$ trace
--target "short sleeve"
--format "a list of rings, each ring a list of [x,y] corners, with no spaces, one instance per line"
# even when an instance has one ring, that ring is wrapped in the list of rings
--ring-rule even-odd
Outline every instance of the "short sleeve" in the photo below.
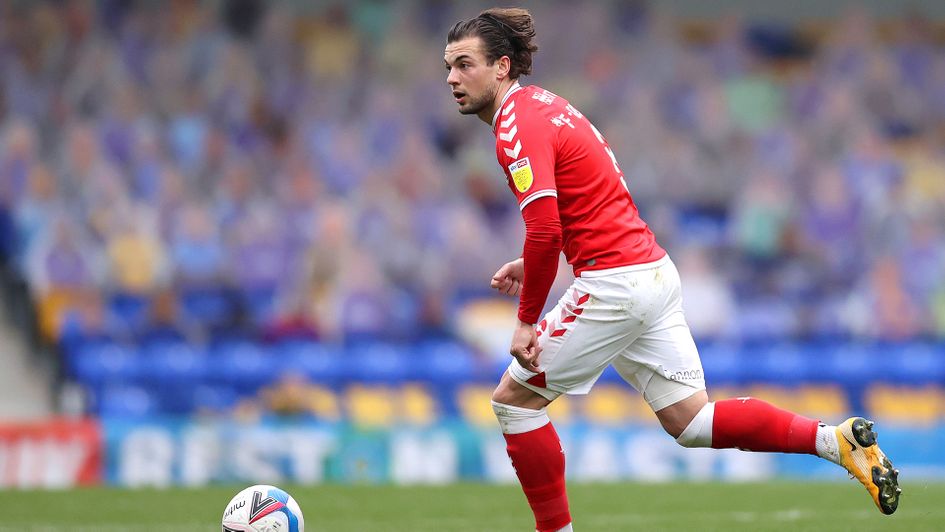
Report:
[[[513,104],[505,108],[498,119],[496,148],[498,161],[505,171],[510,188],[516,196],[520,210],[537,198],[557,195],[554,172],[557,136],[553,126],[538,113],[527,109],[516,109]]]

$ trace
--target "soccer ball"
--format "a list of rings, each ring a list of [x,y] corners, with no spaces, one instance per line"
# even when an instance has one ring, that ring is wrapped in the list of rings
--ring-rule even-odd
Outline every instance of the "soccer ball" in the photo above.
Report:
[[[229,502],[224,511],[222,519],[222,532],[304,532],[304,522],[301,510],[296,501],[285,491],[270,485],[253,485],[241,491]]]

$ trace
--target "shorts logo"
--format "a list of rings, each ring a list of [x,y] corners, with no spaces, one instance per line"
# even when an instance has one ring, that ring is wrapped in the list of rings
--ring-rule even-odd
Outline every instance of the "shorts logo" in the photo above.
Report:
[[[523,193],[530,189],[533,183],[534,179],[530,165],[529,158],[527,157],[516,161],[508,166],[509,172],[516,189],[521,193]]]
[[[703,372],[700,368],[695,370],[683,370],[668,374],[668,378],[673,381],[682,381],[699,380],[703,379]]]

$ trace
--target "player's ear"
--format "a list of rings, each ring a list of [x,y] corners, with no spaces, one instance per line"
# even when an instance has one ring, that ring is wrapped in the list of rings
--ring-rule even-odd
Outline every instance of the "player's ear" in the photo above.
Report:
[[[508,75],[510,71],[511,65],[511,59],[507,56],[503,56],[496,60],[497,66],[496,77],[500,80]]]

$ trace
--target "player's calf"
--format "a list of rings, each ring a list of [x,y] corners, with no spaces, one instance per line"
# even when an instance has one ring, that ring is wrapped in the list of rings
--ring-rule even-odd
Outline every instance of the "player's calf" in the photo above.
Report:
[[[507,451],[536,520],[536,529],[540,532],[552,532],[569,529],[571,521],[565,485],[565,456],[557,434],[549,419],[545,408],[535,410],[492,401],[492,405],[507,443]]]

